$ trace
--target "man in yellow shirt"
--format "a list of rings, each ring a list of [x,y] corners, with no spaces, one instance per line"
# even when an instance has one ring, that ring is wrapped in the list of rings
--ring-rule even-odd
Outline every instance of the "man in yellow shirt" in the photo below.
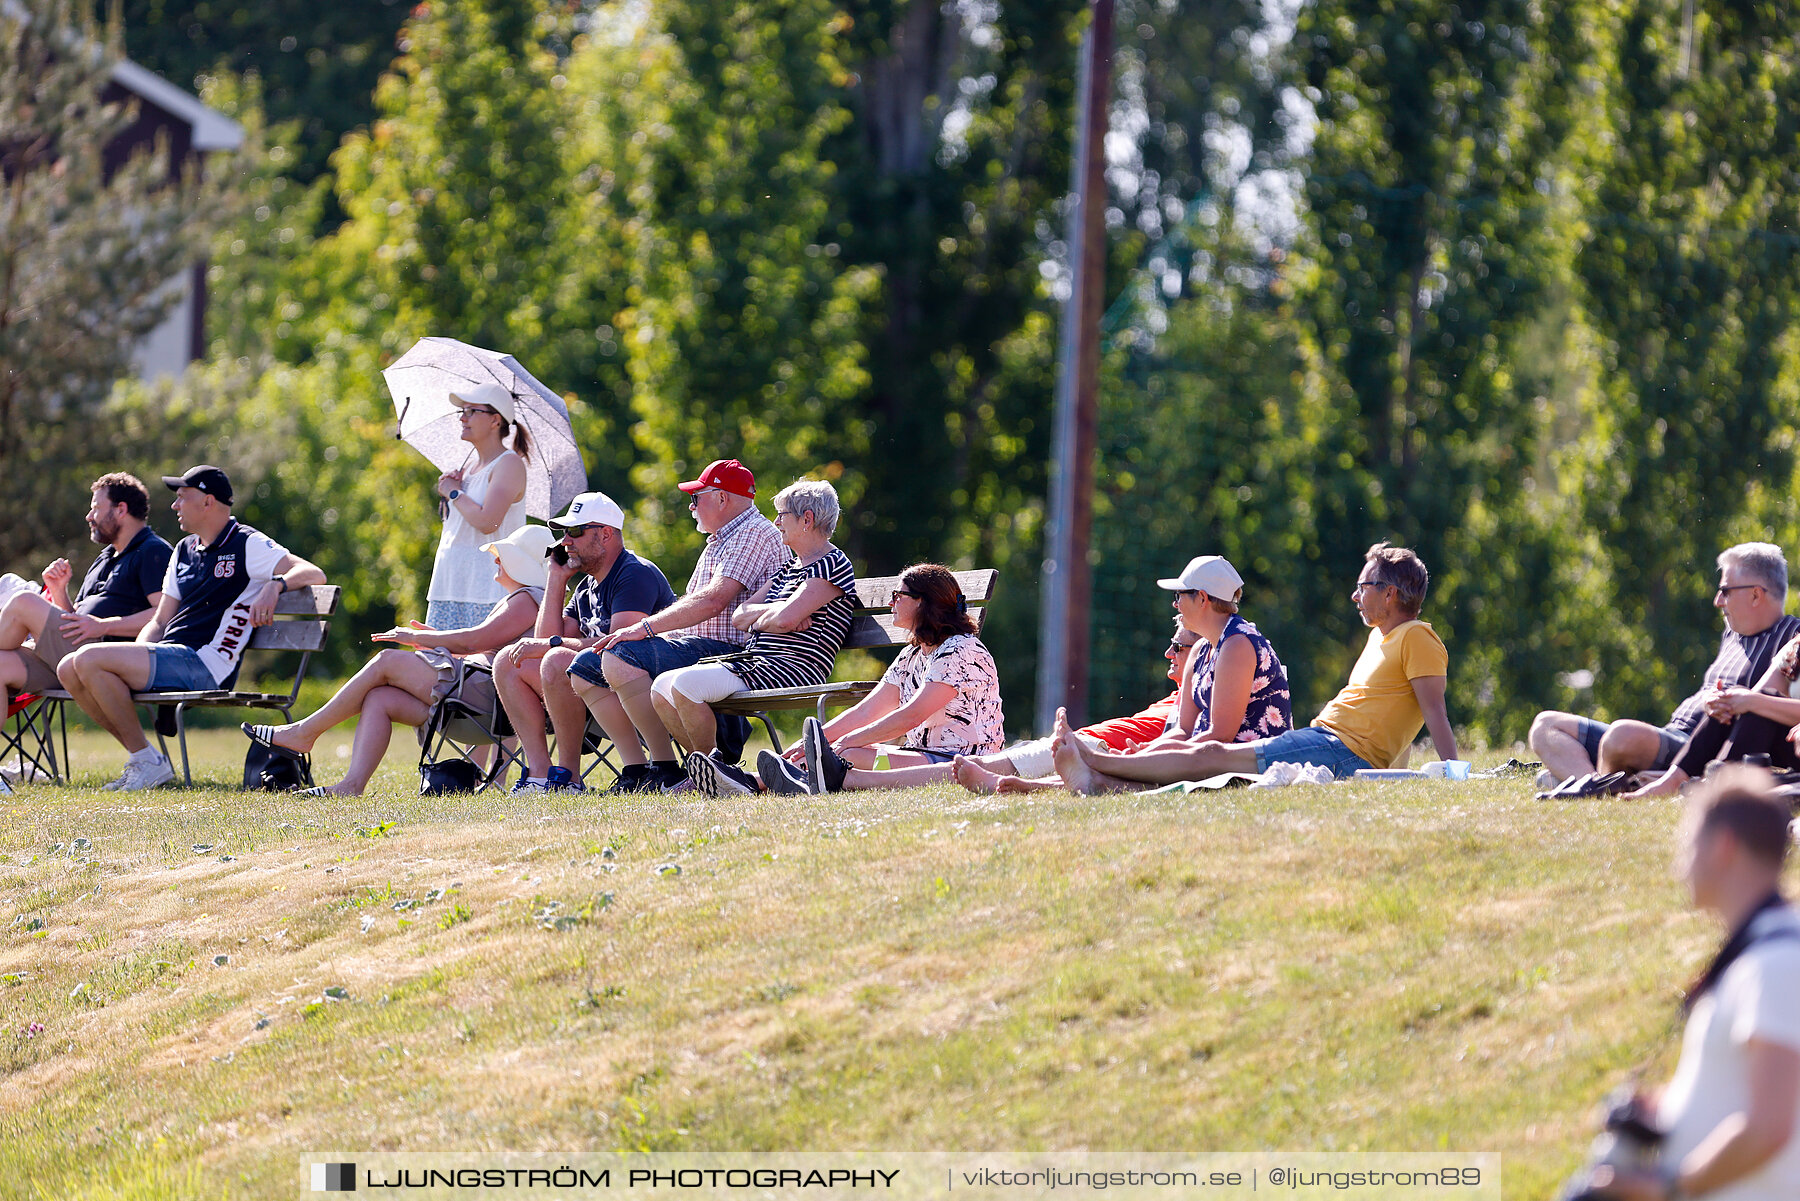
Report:
[[[1243,744],[1208,742],[1123,756],[1097,751],[1068,734],[1067,722],[1059,711],[1055,734],[1055,760],[1058,772],[1074,791],[1089,793],[1200,779],[1226,772],[1260,773],[1279,762],[1325,765],[1337,778],[1351,777],[1357,769],[1390,767],[1400,759],[1424,726],[1442,760],[1456,759],[1457,749],[1445,706],[1447,649],[1429,624],[1419,620],[1430,577],[1417,553],[1382,542],[1370,548],[1352,598],[1370,635],[1347,684],[1307,728]]]

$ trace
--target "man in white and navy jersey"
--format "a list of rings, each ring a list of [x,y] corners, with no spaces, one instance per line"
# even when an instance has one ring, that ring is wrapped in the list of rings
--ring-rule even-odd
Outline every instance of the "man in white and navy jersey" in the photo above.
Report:
[[[132,643],[78,646],[58,666],[58,677],[76,702],[130,752],[124,773],[104,788],[136,791],[170,782],[175,774],[166,756],[150,747],[132,702],[132,693],[202,691],[231,687],[253,628],[270,622],[279,596],[291,589],[325,583],[324,572],[231,516],[232,490],[228,476],[216,466],[199,465],[180,476],[163,476],[164,484],[176,493],[173,505],[181,529],[188,532],[170,561],[155,614]]]
[[[1628,719],[1605,723],[1587,717],[1555,711],[1540,712],[1531,726],[1529,743],[1543,760],[1547,772],[1559,780],[1594,772],[1662,772],[1670,766],[1705,715],[1705,700],[1716,686],[1754,687],[1761,680],[1777,650],[1800,634],[1800,619],[1784,613],[1788,579],[1787,563],[1780,548],[1768,543],[1746,543],[1729,548],[1718,556],[1720,579],[1713,603],[1721,611],[1726,626],[1717,656],[1704,674],[1701,689],[1683,701],[1663,727]]]

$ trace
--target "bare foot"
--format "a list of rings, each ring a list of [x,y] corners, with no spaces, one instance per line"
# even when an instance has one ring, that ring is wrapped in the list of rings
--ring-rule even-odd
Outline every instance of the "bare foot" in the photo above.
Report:
[[[1081,754],[1078,741],[1070,730],[1062,711],[1059,709],[1053,745],[1053,757],[1057,772],[1070,791],[1090,796],[1105,789],[1099,774],[1090,768]]]
[[[1621,799],[1628,801],[1650,799],[1678,794],[1687,779],[1684,772],[1677,776],[1678,769],[1671,769],[1634,791],[1622,795]]]
[[[996,778],[995,789],[996,793],[1025,793],[1062,786],[1063,782],[1059,779],[1053,777],[1032,781],[1013,775],[1003,775]]]
[[[267,741],[280,748],[299,754],[310,754],[315,740],[309,740],[296,733],[298,727],[298,723],[287,725],[272,725],[258,728],[267,731]]]
[[[1000,776],[982,766],[969,757],[958,755],[952,761],[952,773],[957,782],[971,792],[989,794],[999,791]]]

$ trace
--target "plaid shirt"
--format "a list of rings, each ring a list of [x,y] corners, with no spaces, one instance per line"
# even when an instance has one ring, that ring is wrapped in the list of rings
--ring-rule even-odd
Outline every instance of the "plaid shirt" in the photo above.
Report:
[[[743,588],[719,614],[696,625],[663,635],[707,637],[740,646],[747,645],[751,636],[730,623],[743,598],[757,591],[783,565],[789,554],[776,527],[753,506],[709,536],[685,591],[690,594],[704,588],[723,575],[742,584]]]

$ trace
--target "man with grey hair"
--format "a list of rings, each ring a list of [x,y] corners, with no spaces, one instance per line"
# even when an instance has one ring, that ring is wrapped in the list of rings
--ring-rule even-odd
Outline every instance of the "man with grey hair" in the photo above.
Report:
[[[1629,718],[1606,723],[1588,717],[1556,711],[1543,711],[1534,719],[1529,736],[1530,746],[1543,759],[1548,776],[1563,780],[1595,773],[1666,771],[1705,716],[1708,698],[1719,689],[1753,687],[1764,676],[1776,651],[1800,633],[1800,619],[1784,614],[1788,566],[1779,546],[1758,542],[1736,545],[1719,554],[1720,582],[1713,603],[1722,612],[1726,626],[1717,656],[1704,674],[1701,689],[1682,702],[1662,728]]]

